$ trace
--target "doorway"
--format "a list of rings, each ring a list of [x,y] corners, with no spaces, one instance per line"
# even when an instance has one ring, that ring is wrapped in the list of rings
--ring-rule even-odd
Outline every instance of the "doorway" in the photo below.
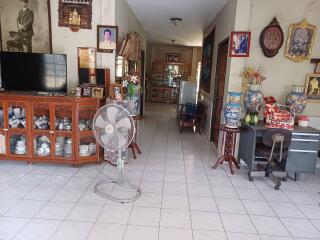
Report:
[[[226,68],[227,68],[228,52],[229,38],[226,39],[219,43],[218,48],[218,52],[216,70],[214,90],[214,95],[212,109],[212,114],[211,119],[212,119],[210,135],[210,140],[213,141],[216,146],[218,146],[219,131],[219,127],[221,118],[221,113],[223,102],[225,86]]]

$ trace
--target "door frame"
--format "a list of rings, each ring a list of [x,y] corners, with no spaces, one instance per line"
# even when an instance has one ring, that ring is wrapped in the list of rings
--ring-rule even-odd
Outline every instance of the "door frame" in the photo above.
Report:
[[[221,60],[220,57],[222,53],[221,50],[221,48],[225,43],[227,46],[225,58],[226,56],[228,62],[228,60],[229,54],[228,56],[229,46],[229,37],[228,37],[218,43],[217,62],[215,76],[214,90],[212,102],[212,112],[211,117],[210,136],[210,141],[214,142],[215,135],[213,134],[215,133],[214,129],[216,118],[215,119],[216,114],[215,110],[216,106],[217,90],[218,92],[219,84],[219,80],[220,75],[218,70],[220,63]],[[227,79],[224,79],[224,81],[223,86],[224,84],[223,90],[224,88],[223,94],[221,97],[221,101],[223,101],[225,93],[225,80]],[[227,71],[227,62],[225,72]],[[221,115],[220,113],[220,117],[219,121],[221,121]],[[219,132],[216,133],[219,135]]]

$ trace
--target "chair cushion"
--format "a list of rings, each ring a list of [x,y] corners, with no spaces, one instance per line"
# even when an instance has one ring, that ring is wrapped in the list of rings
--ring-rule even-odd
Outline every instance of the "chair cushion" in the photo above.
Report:
[[[256,145],[255,156],[263,157],[268,158],[269,158],[271,152],[271,148],[261,143],[259,143]],[[280,157],[280,153],[279,149],[274,149],[273,155],[273,159],[278,159]],[[284,147],[282,155],[282,159],[287,159],[288,155],[288,149]]]

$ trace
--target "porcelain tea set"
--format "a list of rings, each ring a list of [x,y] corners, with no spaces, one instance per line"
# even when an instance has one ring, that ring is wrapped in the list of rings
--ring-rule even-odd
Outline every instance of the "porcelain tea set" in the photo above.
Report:
[[[37,117],[36,116],[32,119],[34,119],[34,123],[37,130],[38,129],[45,130],[50,128],[50,122],[48,117],[47,116],[43,116]]]
[[[70,118],[65,117],[62,119],[56,118],[55,123],[56,130],[57,129],[63,131],[63,130],[66,131],[71,131],[72,129],[72,122]]]
[[[93,130],[92,129],[92,120],[79,120],[79,124],[78,125],[79,131]]]
[[[26,126],[26,120],[25,111],[23,108],[17,107],[9,107],[8,113],[9,119],[9,126],[12,128],[25,128]]]
[[[42,136],[36,139],[35,140],[35,149],[34,149],[38,156],[49,156],[51,154],[50,143],[50,139],[46,136]]]

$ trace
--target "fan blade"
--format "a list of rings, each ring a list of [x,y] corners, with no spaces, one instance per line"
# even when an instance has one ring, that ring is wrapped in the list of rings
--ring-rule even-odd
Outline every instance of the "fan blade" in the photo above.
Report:
[[[120,111],[116,108],[114,107],[111,107],[107,108],[107,116],[111,124],[115,124],[116,116],[116,114]]]
[[[101,135],[100,138],[102,142],[104,145],[105,146],[107,146],[110,142],[114,136],[113,134],[103,134],[105,135]]]
[[[123,118],[116,123],[115,125],[116,129],[118,129],[122,127],[126,128],[127,129],[131,129],[131,123],[129,119],[130,118],[125,117],[127,118]]]
[[[99,115],[96,120],[95,125],[97,127],[104,129],[106,125],[106,122],[101,115]]]
[[[125,144],[126,146],[127,140],[119,131],[116,131],[116,133],[118,140],[118,145],[119,147],[123,147]]]

